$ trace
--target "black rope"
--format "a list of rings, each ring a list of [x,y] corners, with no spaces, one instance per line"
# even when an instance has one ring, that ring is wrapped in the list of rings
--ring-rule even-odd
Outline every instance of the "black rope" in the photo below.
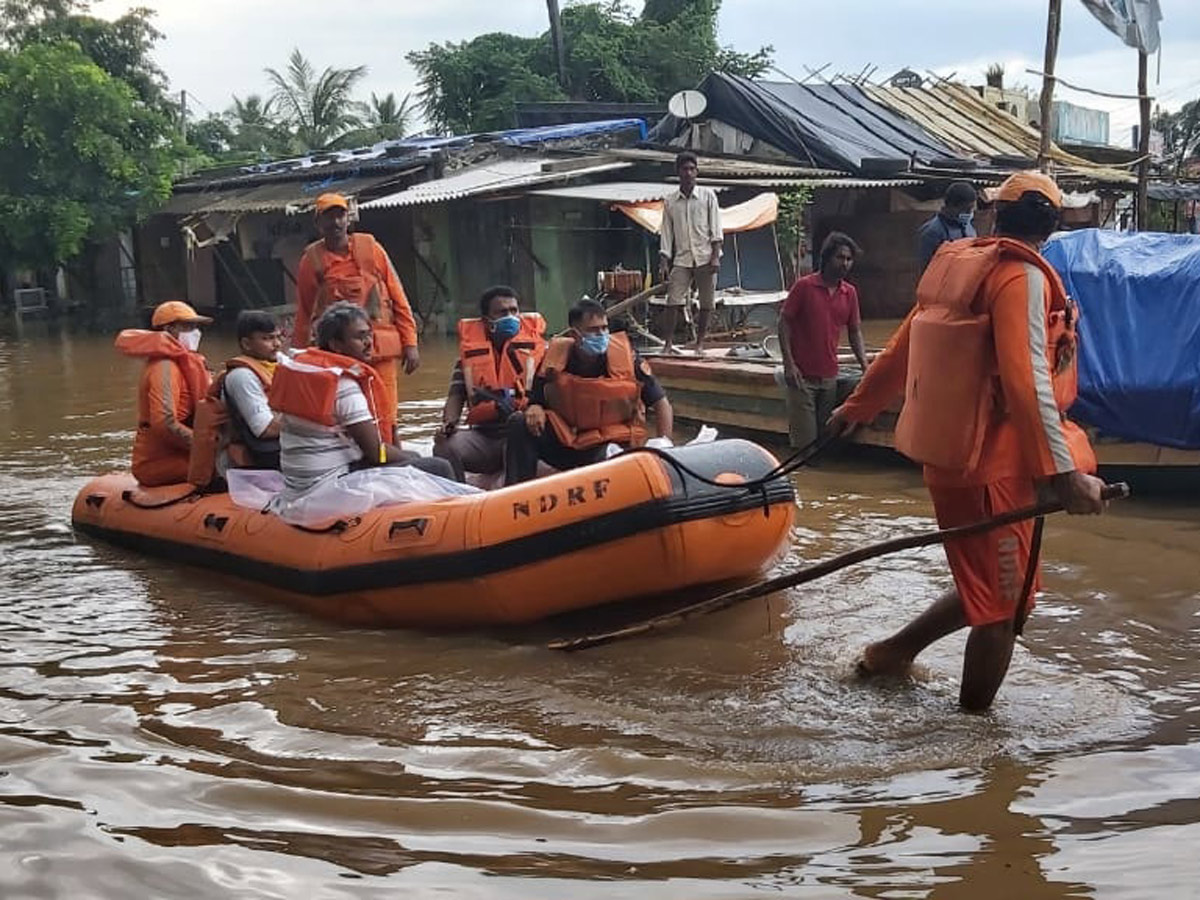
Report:
[[[630,449],[625,453],[646,453],[656,456],[673,467],[681,475],[710,486],[728,489],[758,490],[763,493],[765,508],[766,504],[765,488],[772,482],[785,478],[813,460],[827,449],[837,439],[831,436],[826,436],[815,440],[792,454],[765,474],[754,479],[735,483],[717,481],[701,474],[680,461],[667,450],[645,446]]]

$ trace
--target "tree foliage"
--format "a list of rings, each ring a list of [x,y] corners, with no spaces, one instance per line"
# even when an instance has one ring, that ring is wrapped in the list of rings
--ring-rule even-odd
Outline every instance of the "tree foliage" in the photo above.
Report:
[[[89,58],[110,75],[130,85],[143,103],[172,111],[174,106],[167,96],[166,76],[150,57],[154,44],[164,36],[152,24],[153,10],[139,7],[132,9],[117,19],[110,21],[83,14],[74,14],[47,17],[21,30],[21,45],[67,41],[77,44]]]
[[[346,133],[363,125],[359,104],[352,99],[353,90],[367,73],[365,65],[345,69],[328,67],[318,74],[310,61],[296,47],[291,54],[287,68],[282,72],[272,68],[265,70],[273,89],[272,100],[281,117],[292,129],[302,149],[315,150],[326,149]]]
[[[142,101],[133,86],[109,74],[72,42],[36,43],[0,52],[0,263],[47,268],[76,256],[89,239],[102,239],[160,204],[169,196],[175,146],[170,142],[171,124],[162,111]]]
[[[286,125],[276,116],[273,100],[268,97],[265,101],[259,94],[250,94],[243,98],[233,96],[232,103],[223,116],[233,135],[229,142],[232,152],[259,158],[285,154],[293,151],[293,138]]]
[[[803,262],[800,257],[802,244],[806,243],[808,237],[805,227],[806,216],[812,197],[812,189],[806,186],[787,190],[780,193],[776,226],[776,234],[777,248],[784,265],[785,283],[790,284],[799,274]]]
[[[376,140],[394,140],[404,137],[408,130],[414,111],[411,105],[411,95],[406,94],[401,101],[397,102],[394,92],[378,98],[373,92],[365,110],[365,120],[367,128],[372,132]]]
[[[343,135],[336,143],[341,147],[354,147],[368,145],[387,140],[396,140],[406,136],[415,111],[411,103],[411,95],[407,95],[398,102],[394,93],[390,92],[381,98],[372,92],[369,102],[359,104],[362,126]]]
[[[41,24],[75,14],[86,13],[90,6],[89,0],[0,0],[0,43],[7,47],[23,44],[28,30]]]
[[[419,98],[427,118],[436,128],[457,133],[503,129],[515,125],[515,104],[522,101],[575,100],[619,102],[663,102],[676,91],[695,86],[709,71],[716,70],[755,77],[771,65],[771,47],[744,54],[719,45],[717,33],[718,0],[649,0],[639,16],[622,0],[600,0],[567,5],[561,15],[566,57],[566,90],[559,84],[549,31],[533,39],[502,33],[485,34],[463,43],[434,44],[407,57],[417,70],[421,86]]]
[[[419,97],[426,117],[435,128],[454,133],[493,130],[510,126],[514,121],[516,100],[565,100],[551,68],[546,70],[540,61],[543,54],[549,60],[552,49],[539,38],[526,38],[503,33],[488,33],[463,43],[432,44],[425,51],[413,51],[407,57],[417,70],[421,85]]]
[[[1151,121],[1151,127],[1163,135],[1164,153],[1175,177],[1179,176],[1186,162],[1193,156],[1200,152],[1200,99],[1185,103],[1178,112],[1156,111]]]

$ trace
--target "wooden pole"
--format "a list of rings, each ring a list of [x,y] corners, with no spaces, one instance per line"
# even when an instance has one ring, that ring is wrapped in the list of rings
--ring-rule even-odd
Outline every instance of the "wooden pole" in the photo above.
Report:
[[[850,566],[896,552],[929,546],[950,540],[987,532],[1006,525],[1063,511],[1062,505],[1055,500],[1034,506],[999,514],[981,522],[893,539],[851,551],[791,573],[728,592],[616,630],[575,638],[554,640],[547,645],[549,649],[573,652],[674,627],[699,615],[713,613],[752,599],[812,581]],[[1106,501],[1128,497],[1131,491],[1126,483],[1106,485],[1101,494]]]
[[[1043,82],[1040,100],[1040,142],[1038,160],[1039,169],[1043,172],[1048,172],[1050,165],[1050,149],[1052,134],[1052,107],[1055,78],[1054,74],[1061,28],[1062,0],[1049,0],[1047,27],[1043,71]]]
[[[565,45],[562,31],[560,10],[558,0],[547,0],[547,5],[550,22],[550,31],[555,57],[559,84],[564,93],[568,92],[565,55]]]
[[[653,285],[649,288],[620,301],[606,309],[606,314],[611,317],[621,314],[638,303],[657,295],[665,294],[667,287],[667,283],[663,282]]]
[[[1150,99],[1148,95],[1148,57],[1146,53],[1139,50],[1138,57],[1138,89],[1140,109],[1139,141],[1138,150],[1139,157],[1136,202],[1136,229],[1140,231],[1148,230],[1149,225],[1148,204],[1149,145],[1150,137]]]

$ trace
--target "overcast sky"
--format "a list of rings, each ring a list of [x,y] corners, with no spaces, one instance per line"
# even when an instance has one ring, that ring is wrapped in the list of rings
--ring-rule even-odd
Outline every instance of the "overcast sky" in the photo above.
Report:
[[[546,29],[545,0],[358,0],[346,4],[321,0],[97,0],[96,14],[112,17],[135,5],[154,8],[158,27],[166,35],[155,54],[175,90],[186,89],[196,114],[224,111],[233,94],[268,93],[264,67],[283,68],[292,47],[299,47],[318,67],[368,65],[362,93],[416,93],[415,75],[403,56],[432,42],[461,41],[492,30],[534,35]],[[1025,74],[1025,68],[1042,68],[1047,0],[836,0],[723,0],[720,18],[720,41],[743,51],[773,43],[776,65],[793,77],[804,78],[806,66],[850,73],[877,65],[876,79],[904,67],[958,76],[970,83],[981,83],[984,68],[993,61],[1005,64],[1008,84],[1018,80],[1037,87],[1040,79]],[[1066,0],[1058,66],[1060,77],[1087,87],[1117,93],[1136,94],[1137,55],[1095,21],[1078,0]],[[1151,60],[1151,92],[1170,110],[1200,95],[1200,0],[1163,0],[1161,82],[1155,83],[1158,59]],[[1060,88],[1057,98],[1111,111],[1110,141],[1125,145],[1138,114],[1136,102],[1099,98]]]

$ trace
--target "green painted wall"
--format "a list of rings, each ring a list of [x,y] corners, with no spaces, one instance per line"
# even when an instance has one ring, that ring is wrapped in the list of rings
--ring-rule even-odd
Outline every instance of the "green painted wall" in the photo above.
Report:
[[[604,206],[594,201],[538,197],[530,197],[530,226],[526,234],[534,258],[534,289],[536,308],[546,318],[551,333],[565,328],[568,309],[583,295],[596,296],[596,272],[603,267],[600,261],[607,232],[603,231],[608,219]]]

